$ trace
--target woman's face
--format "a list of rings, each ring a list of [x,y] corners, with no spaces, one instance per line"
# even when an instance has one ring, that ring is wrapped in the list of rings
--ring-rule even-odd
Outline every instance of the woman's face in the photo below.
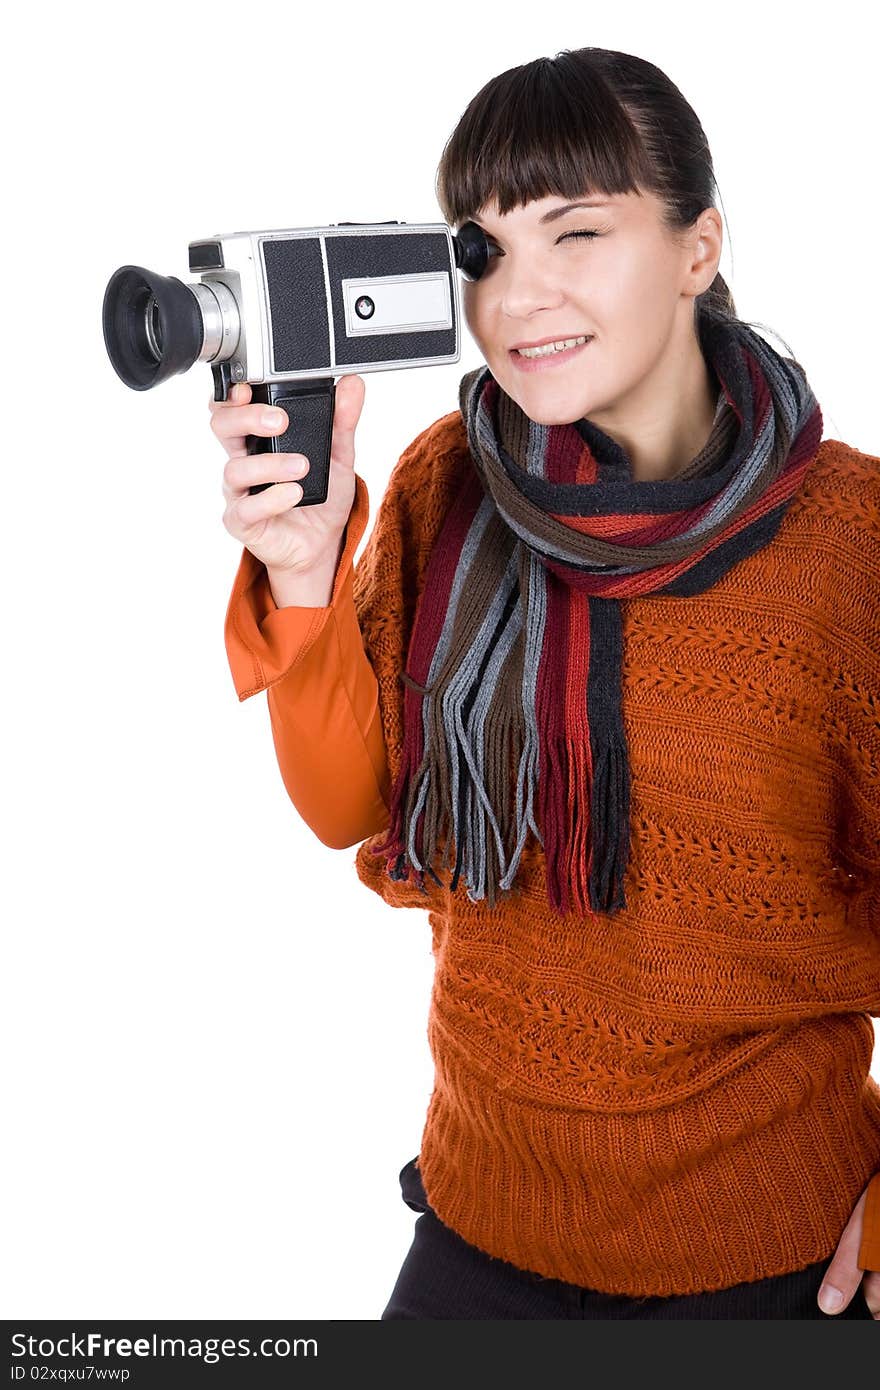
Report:
[[[632,193],[585,199],[596,206],[571,208],[568,200],[549,195],[499,217],[496,204],[488,204],[474,218],[499,254],[491,255],[481,279],[462,283],[467,324],[497,382],[534,422],[561,425],[587,416],[601,427],[610,427],[651,411],[651,386],[663,382],[666,395],[675,359],[699,350],[693,324],[693,298],[713,281],[720,255],[720,219],[714,209],[706,209],[683,245],[662,227],[660,203],[653,195]],[[585,336],[591,341],[563,354],[528,360],[516,353],[515,346]]]

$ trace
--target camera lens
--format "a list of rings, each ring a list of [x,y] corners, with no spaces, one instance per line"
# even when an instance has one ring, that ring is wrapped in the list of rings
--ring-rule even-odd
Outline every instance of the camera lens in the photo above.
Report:
[[[162,329],[158,306],[154,296],[151,296],[146,315],[146,329],[149,348],[156,361],[161,361],[162,351]]]
[[[115,370],[126,385],[137,390],[149,389],[175,374],[188,370],[200,356],[204,340],[203,316],[197,295],[176,277],[165,277],[138,266],[123,266],[114,273],[106,287],[103,304],[103,332],[106,349]]]

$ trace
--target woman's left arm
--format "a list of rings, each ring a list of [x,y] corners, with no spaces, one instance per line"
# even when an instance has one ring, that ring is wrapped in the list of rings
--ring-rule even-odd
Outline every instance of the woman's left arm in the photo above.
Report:
[[[880,824],[880,805],[876,775],[878,738],[877,712],[880,707],[880,551],[880,458],[845,447],[840,453],[841,486],[836,498],[848,531],[859,539],[853,574],[859,576],[854,588],[853,622],[844,626],[852,652],[859,652],[860,674],[854,685],[859,698],[852,731],[854,746],[865,750],[861,759],[850,762],[852,784],[859,783],[857,798],[848,778],[842,796],[840,862],[845,864],[855,838],[855,854],[852,867],[868,877],[869,890],[859,895],[857,922],[877,945],[876,958],[880,962],[880,935],[877,927],[880,904],[880,868],[876,856],[880,838],[875,831]],[[858,1199],[823,1278],[817,1301],[825,1313],[838,1313],[847,1307],[860,1285],[874,1319],[880,1319],[880,1170],[876,1172]],[[834,1307],[826,1296],[832,1289],[842,1296]],[[869,1008],[872,1015],[880,1017],[876,1007]]]
[[[874,1319],[880,1319],[880,1170],[871,1179],[856,1204],[825,1274],[818,1296],[819,1305],[826,1314],[840,1313],[847,1306],[862,1283],[862,1291]],[[838,1302],[832,1302],[832,1291],[839,1295]]]

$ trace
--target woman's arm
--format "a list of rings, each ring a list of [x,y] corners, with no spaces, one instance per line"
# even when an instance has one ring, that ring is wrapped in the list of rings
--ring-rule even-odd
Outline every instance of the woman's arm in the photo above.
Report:
[[[396,772],[403,736],[404,687],[401,682],[412,628],[433,546],[468,466],[466,434],[459,410],[442,417],[415,438],[393,468],[371,532],[356,567],[352,561],[370,515],[365,481],[356,473],[356,491],[328,606],[277,606],[265,568],[245,548],[227,611],[225,645],[240,701],[266,688],[277,757],[288,795],[317,836],[330,847],[342,849],[389,828],[390,783]]]
[[[356,494],[332,584],[330,603],[325,606],[277,605],[265,566],[244,549],[227,610],[225,640],[233,679],[240,701],[266,688],[277,761],[290,799],[317,837],[331,848],[345,848],[387,828],[389,785],[384,739],[378,704],[378,685],[363,644],[353,598],[353,556],[369,517],[368,493],[363,479],[356,475]]]

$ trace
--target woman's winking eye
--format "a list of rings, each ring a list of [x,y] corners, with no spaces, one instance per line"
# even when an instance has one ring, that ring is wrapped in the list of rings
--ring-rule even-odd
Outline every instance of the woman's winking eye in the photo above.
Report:
[[[579,229],[561,235],[557,240],[556,245],[569,238],[595,238],[604,234],[593,230]],[[490,256],[502,256],[506,253],[495,243],[491,237],[486,234],[489,252]]]

